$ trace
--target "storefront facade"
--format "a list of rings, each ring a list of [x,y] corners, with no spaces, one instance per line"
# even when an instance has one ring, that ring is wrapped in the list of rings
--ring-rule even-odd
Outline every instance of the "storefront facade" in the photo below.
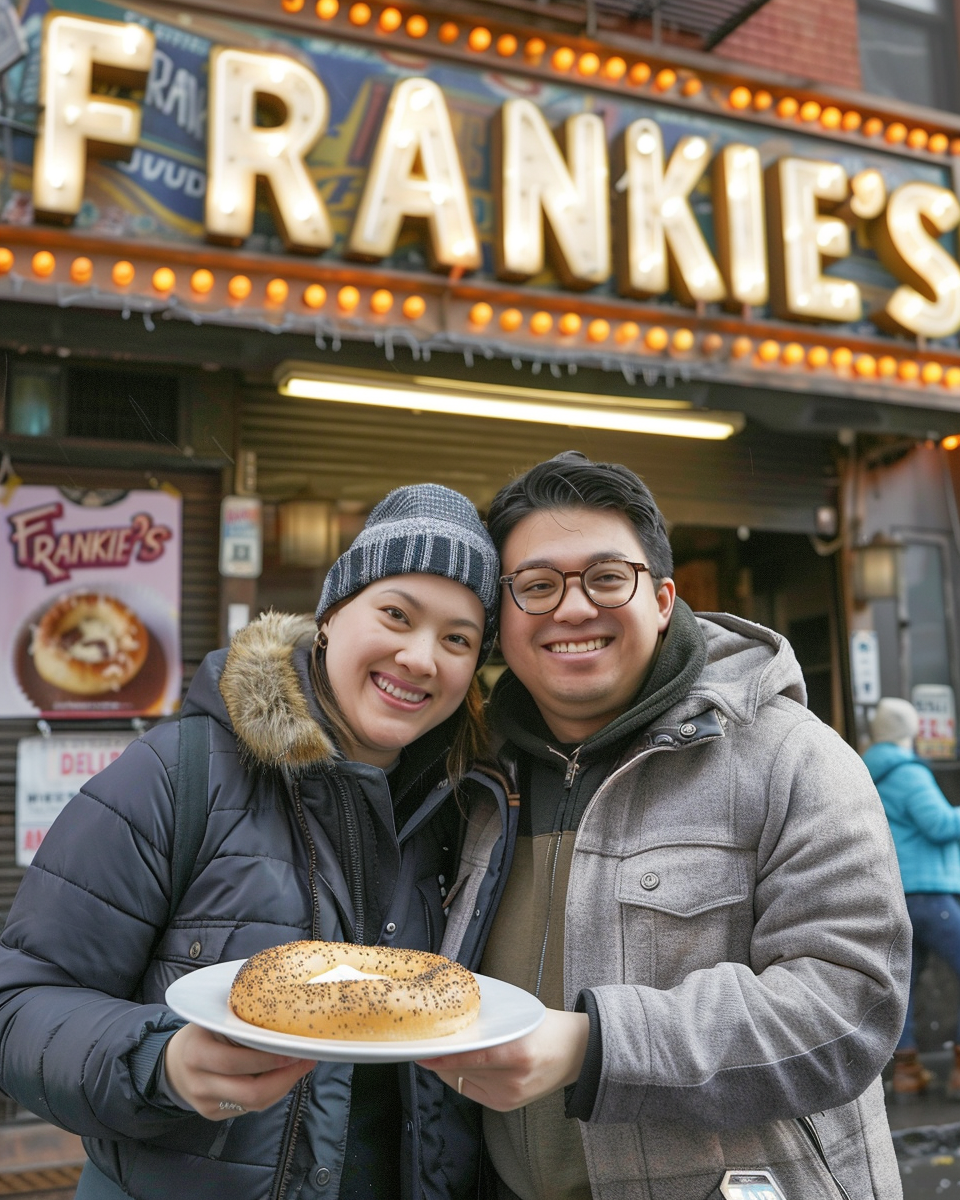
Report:
[[[7,34],[0,140],[0,343],[4,366],[0,522],[8,540],[29,489],[68,489],[88,507],[99,491],[180,496],[178,675],[185,685],[202,656],[259,608],[312,609],[326,565],[388,488],[428,478],[465,491],[483,510],[506,477],[566,447],[629,464],[648,481],[673,529],[679,590],[697,609],[729,609],[780,629],[796,644],[815,711],[855,743],[879,694],[915,695],[930,705],[930,753],[948,767],[957,757],[948,714],[960,677],[952,601],[960,584],[955,458],[940,443],[960,431],[960,273],[956,253],[960,117],[859,94],[833,94],[669,44],[649,45],[615,31],[573,37],[531,7],[485,13],[323,0],[253,0],[242,12],[213,0],[184,5],[25,0]],[[19,881],[15,780],[18,747],[44,724],[54,737],[124,732],[173,712],[175,702],[127,693],[90,706],[36,692],[13,660],[45,608],[24,602],[0,637],[17,699],[0,717],[0,911]],[[96,562],[75,560],[73,576],[49,594],[106,587]],[[864,577],[868,546],[898,568],[892,583]],[[18,562],[13,541],[3,588],[16,587]],[[49,554],[81,554],[69,539]]]

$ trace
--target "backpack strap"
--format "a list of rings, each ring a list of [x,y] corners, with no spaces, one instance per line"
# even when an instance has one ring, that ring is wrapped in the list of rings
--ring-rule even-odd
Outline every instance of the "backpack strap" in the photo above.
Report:
[[[177,779],[174,791],[174,839],[171,869],[171,893],[168,920],[172,922],[191,880],[205,832],[207,819],[209,760],[209,719],[204,713],[179,718],[179,755]]]

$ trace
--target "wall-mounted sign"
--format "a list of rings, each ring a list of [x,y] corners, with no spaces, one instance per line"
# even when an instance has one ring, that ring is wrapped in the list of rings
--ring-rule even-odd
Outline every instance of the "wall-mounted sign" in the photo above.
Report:
[[[17,758],[15,816],[16,832],[16,864],[21,867],[28,866],[50,826],[68,802],[92,776],[102,770],[118,757],[136,735],[130,734],[54,735],[21,739],[18,743]]]
[[[860,630],[852,633],[850,639],[851,682],[855,704],[867,706],[875,705],[881,697],[879,646],[877,633],[872,630]]]
[[[23,484],[0,510],[0,717],[35,715],[69,717],[159,715],[171,713],[179,706],[181,678],[179,626],[181,558],[181,499],[169,491],[85,492]]]
[[[960,268],[950,249],[960,210],[947,162],[826,141],[808,121],[773,137],[769,128],[733,113],[673,109],[649,97],[591,92],[587,82],[551,81],[397,53],[396,49],[234,23],[208,14],[199,35],[132,7],[78,0],[71,13],[55,12],[47,0],[27,0],[24,18],[31,58],[12,73],[16,101],[42,111],[37,139],[17,138],[14,191],[2,220],[29,225],[39,218],[75,224],[78,231],[158,243],[212,241],[266,252],[297,251],[327,262],[347,258],[421,271],[428,265],[446,272],[645,300],[672,298],[687,306],[712,304],[837,327],[872,320],[877,329],[946,339],[960,331]],[[143,88],[142,101],[90,88],[91,77]],[[128,162],[87,161],[94,148],[127,154]],[[257,180],[269,186],[271,210],[255,208]],[[258,117],[253,98],[276,115]]]
[[[248,578],[258,578],[262,570],[262,506],[259,498],[248,496],[226,496],[221,504],[220,574],[227,577]]]
[[[919,730],[915,743],[916,753],[921,757],[935,759],[955,759],[957,755],[956,716],[954,690],[948,685],[917,685],[912,689],[911,700],[918,713],[919,721]]]

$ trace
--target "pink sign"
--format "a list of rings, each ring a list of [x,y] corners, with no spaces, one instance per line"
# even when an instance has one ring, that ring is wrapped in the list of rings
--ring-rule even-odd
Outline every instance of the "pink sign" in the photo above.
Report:
[[[179,632],[181,533],[181,499],[172,491],[89,491],[22,485],[13,490],[0,507],[0,697],[0,716],[89,717],[159,716],[177,710],[181,683]]]

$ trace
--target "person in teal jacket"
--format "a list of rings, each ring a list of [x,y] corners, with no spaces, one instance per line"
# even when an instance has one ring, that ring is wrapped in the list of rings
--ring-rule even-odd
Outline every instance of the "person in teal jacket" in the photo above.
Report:
[[[913,751],[919,724],[916,710],[908,701],[896,698],[881,698],[869,727],[873,741],[863,757],[879,793],[892,832],[912,926],[914,959],[905,1025],[894,1058],[893,1092],[897,1098],[908,1098],[924,1092],[933,1076],[918,1060],[914,1028],[914,1005],[917,979],[924,955],[931,952],[941,958],[960,980],[960,809],[953,806],[941,791],[930,768]],[[960,1019],[954,1046],[955,1063],[946,1089],[949,1098],[960,1100]]]

